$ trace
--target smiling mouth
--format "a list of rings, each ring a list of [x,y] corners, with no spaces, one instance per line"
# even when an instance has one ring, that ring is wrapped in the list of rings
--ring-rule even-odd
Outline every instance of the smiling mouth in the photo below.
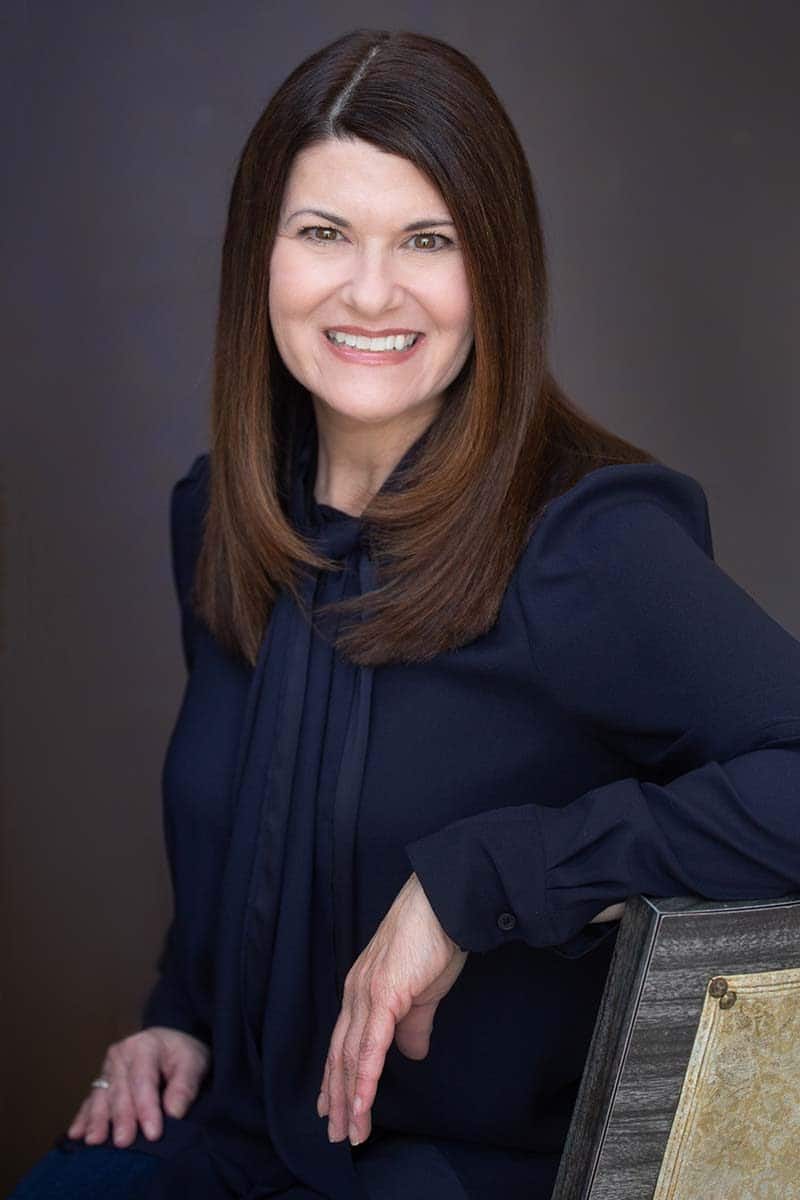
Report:
[[[338,347],[354,349],[376,353],[396,352],[406,350],[413,346],[424,335],[419,332],[370,337],[365,335],[357,335],[334,330],[325,330],[325,335],[332,344]]]

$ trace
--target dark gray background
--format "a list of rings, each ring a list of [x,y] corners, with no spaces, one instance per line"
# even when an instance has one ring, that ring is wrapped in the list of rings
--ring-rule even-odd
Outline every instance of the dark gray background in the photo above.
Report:
[[[798,314],[800,176],[797,66],[800,8],[795,3],[544,0],[523,3],[341,4],[226,2],[6,0],[2,8],[3,189],[4,574],[3,1004],[3,1187],[50,1144],[82,1098],[107,1043],[133,1029],[170,906],[160,827],[160,769],[184,681],[168,551],[167,503],[170,486],[207,444],[207,411],[219,257],[229,188],[243,142],[272,91],[306,54],[353,27],[408,28],[442,37],[468,53],[487,74],[511,113],[528,152],[542,205],[553,283],[553,361],[562,383],[590,413],[704,483],[709,499],[718,561],[783,625],[800,636],[800,573],[797,560]]]

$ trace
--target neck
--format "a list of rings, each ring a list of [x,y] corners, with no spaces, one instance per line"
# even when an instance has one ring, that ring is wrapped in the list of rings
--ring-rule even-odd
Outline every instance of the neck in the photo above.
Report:
[[[405,416],[403,421],[389,421],[379,424],[347,419],[323,405],[315,398],[314,404],[317,432],[317,464],[314,495],[316,501],[354,516],[360,515],[410,447],[423,433],[436,415],[428,406]]]

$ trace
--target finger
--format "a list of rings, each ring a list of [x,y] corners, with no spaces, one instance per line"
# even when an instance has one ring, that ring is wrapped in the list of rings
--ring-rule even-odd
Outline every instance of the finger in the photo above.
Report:
[[[89,1106],[89,1098],[87,1097],[79,1107],[67,1131],[67,1136],[74,1139],[78,1139],[83,1138],[86,1130]]]
[[[85,1141],[90,1144],[98,1144],[105,1141],[109,1135],[110,1109],[110,1087],[108,1088],[92,1088],[83,1106],[85,1116]],[[121,1069],[118,1046],[114,1043],[106,1052],[98,1077],[109,1081],[113,1087],[115,1071]]]
[[[110,1113],[113,1129],[113,1142],[116,1147],[125,1147],[131,1144],[137,1133],[136,1111],[127,1071],[114,1081],[109,1091],[109,1103]]]
[[[317,1109],[319,1117],[323,1117],[328,1114],[329,1108],[328,1092],[329,1086],[329,1059],[326,1057],[325,1065],[317,1103]]]
[[[131,1056],[130,1043],[127,1039],[110,1046],[103,1069],[103,1075],[109,1079],[111,1087],[101,1093],[107,1098],[108,1112],[112,1125],[113,1141],[116,1146],[121,1147],[127,1146],[134,1140],[137,1131],[136,1114],[130,1089],[129,1070]]]
[[[159,1095],[160,1072],[158,1058],[158,1044],[153,1039],[140,1039],[132,1055],[129,1070],[129,1084],[135,1119],[140,1125],[146,1137],[152,1141],[161,1136],[163,1123]]]
[[[386,1055],[394,1037],[396,1024],[394,1015],[388,1006],[381,1004],[372,1007],[362,1032],[357,1053],[357,1062],[350,1093],[349,1139],[354,1146],[369,1137],[371,1127],[371,1108],[375,1098],[378,1084],[385,1062]]]
[[[346,1110],[345,1115],[348,1137],[351,1132],[351,1122],[353,1114],[353,1102],[356,1092],[356,1084],[359,1067],[359,1057],[363,1034],[370,1016],[370,1005],[368,999],[362,995],[353,999],[351,1019],[342,1044],[341,1060],[344,1082]]]
[[[207,1067],[207,1059],[203,1056],[185,1048],[164,1068],[168,1082],[164,1093],[163,1102],[165,1111],[175,1118],[182,1118],[197,1095],[200,1084]]]
[[[104,1142],[108,1136],[110,1112],[109,1108],[108,1089],[96,1089],[87,1100],[85,1141],[89,1144],[98,1144]]]
[[[347,1106],[344,1071],[342,1060],[342,1048],[346,1032],[349,1027],[350,1020],[349,1009],[342,1009],[333,1032],[328,1058],[328,1069],[329,1073],[328,1088],[329,1111],[328,1118],[328,1136],[331,1141],[341,1141],[347,1137]]]
[[[412,1005],[408,1013],[397,1024],[395,1034],[398,1047],[405,1056],[417,1060],[425,1058],[429,1051],[434,1016],[440,997],[435,1000]]]

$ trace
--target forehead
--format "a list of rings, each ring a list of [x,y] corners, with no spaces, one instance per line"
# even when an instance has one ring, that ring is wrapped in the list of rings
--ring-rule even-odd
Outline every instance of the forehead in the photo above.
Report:
[[[354,220],[364,217],[413,220],[424,213],[444,217],[450,215],[439,190],[413,163],[399,155],[387,153],[363,140],[330,139],[303,149],[294,159],[283,197],[282,211],[287,214],[297,207],[323,207]]]

